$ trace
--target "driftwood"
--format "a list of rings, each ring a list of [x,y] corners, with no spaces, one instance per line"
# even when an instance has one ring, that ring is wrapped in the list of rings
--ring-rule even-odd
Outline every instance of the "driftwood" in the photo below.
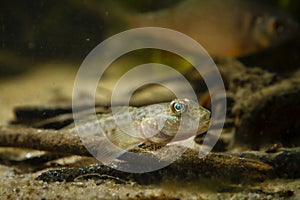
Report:
[[[184,178],[192,179],[196,179],[200,177],[211,177],[220,178],[232,181],[260,181],[265,179],[268,172],[273,168],[268,165],[251,159],[242,159],[236,156],[232,156],[224,154],[218,154],[212,153],[203,158],[199,159],[196,151],[189,150],[179,159],[173,164],[165,169],[159,170],[158,172],[150,173],[146,175],[134,175],[110,169],[106,166],[86,168],[89,170],[79,170],[79,172],[83,174],[77,174],[76,170],[62,170],[55,171],[56,176],[52,177],[52,172],[48,172],[45,178],[40,178],[46,181],[71,181],[78,176],[88,173],[95,173],[106,174],[112,176],[116,176],[120,178],[128,177],[137,181],[138,182],[149,183],[154,180],[153,176],[157,182],[157,176],[159,175],[160,179],[165,176],[171,176],[180,179]],[[0,146],[12,146],[45,150],[53,152],[61,152],[85,156],[92,156],[85,148],[78,136],[65,131],[48,130],[28,128],[14,126],[0,127]],[[70,177],[66,177],[63,174],[70,175]],[[92,138],[90,142],[94,142]],[[60,177],[56,174],[61,174]],[[185,176],[189,174],[189,177]]]
[[[86,150],[79,137],[66,131],[47,130],[43,129],[28,128],[21,126],[8,126],[6,127],[0,127],[0,146],[29,148],[34,149],[60,153],[60,152],[73,154],[77,155],[88,156],[91,154]]]
[[[221,178],[233,181],[246,181],[263,180],[267,177],[299,177],[300,173],[298,167],[299,161],[300,153],[299,148],[295,148],[293,149],[279,149],[278,152],[272,153],[251,152],[231,153],[211,153],[200,160],[197,156],[197,152],[189,150],[178,160],[172,166],[167,168],[169,170],[162,170],[161,175],[170,175],[177,170],[177,172],[182,171],[182,173],[175,173],[176,177],[172,178],[181,178],[185,177],[184,173],[191,173],[190,179],[202,177],[210,177]],[[64,131],[48,130],[13,127],[0,128],[0,146],[13,146],[31,148],[50,151],[53,152],[61,152],[86,156],[91,156],[84,146],[81,142],[79,137]],[[64,180],[71,181],[73,176],[79,175],[75,173],[67,177],[64,176],[58,177],[54,180]],[[132,178],[138,181],[148,180],[147,176],[137,176]],[[115,176],[120,174],[122,172],[109,171],[109,175]],[[103,166],[90,169],[105,169],[105,173],[108,173],[106,167]],[[48,181],[54,177],[43,178]],[[177,177],[178,174],[181,174],[184,177]]]
[[[72,111],[71,102],[69,104],[61,103],[57,105],[44,106],[38,107],[32,106],[18,107],[14,110],[16,118],[12,123],[15,124],[21,124],[36,128],[53,129],[60,129],[70,124],[74,121],[73,119],[73,115]],[[87,115],[93,111],[90,109],[94,107],[83,104],[82,106],[77,106],[76,109],[78,111],[77,115]],[[111,112],[110,106],[102,105],[96,105],[95,113],[106,113]]]
[[[289,178],[300,177],[300,147],[297,147],[293,148],[280,148],[275,151],[277,152],[271,152],[269,153],[265,152],[249,151],[241,152],[232,154],[232,155],[244,158],[253,159],[266,163],[273,167],[273,168],[270,172],[269,176],[275,178],[273,177],[280,178]]]
[[[199,181],[204,178],[217,179],[221,179],[233,182],[244,182],[263,181],[267,176],[268,172],[272,169],[269,165],[253,160],[222,154],[218,154],[212,153],[203,158],[199,159],[197,156],[197,152],[191,150],[187,150],[177,161],[166,167],[156,171],[145,173],[128,173],[116,170],[104,165],[87,166],[80,168],[75,168],[52,170],[41,174],[38,179],[48,182],[61,181],[65,181],[69,182],[75,180],[79,177],[93,175],[97,174],[99,179],[107,177],[116,177],[126,181],[134,181],[140,184],[148,184],[159,183],[164,179],[182,181]]]
[[[238,145],[247,146],[253,149],[257,149],[267,144],[281,143],[285,146],[299,146],[300,142],[298,131],[300,127],[300,74],[296,72],[292,75],[285,77],[281,77],[277,74],[272,73],[258,68],[248,68],[239,63],[231,61],[220,66],[220,70],[227,88],[227,95],[233,99],[232,105],[229,105],[228,110],[229,115],[234,117],[236,131],[235,134],[235,143]]]

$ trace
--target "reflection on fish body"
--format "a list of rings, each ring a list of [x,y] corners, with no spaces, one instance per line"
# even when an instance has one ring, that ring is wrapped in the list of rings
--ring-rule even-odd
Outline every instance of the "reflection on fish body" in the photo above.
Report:
[[[90,134],[98,139],[100,142],[102,138],[106,137],[113,143],[124,150],[127,150],[134,147],[138,144],[145,143],[152,143],[162,145],[172,142],[183,140],[207,131],[210,120],[210,111],[200,106],[194,101],[186,99],[177,99],[169,103],[164,103],[154,104],[142,107],[117,107],[117,112],[108,114],[101,114],[97,116],[97,121],[91,121],[85,119],[78,123],[75,126],[67,127],[71,133],[77,133],[77,130],[84,130],[88,129],[91,130]],[[132,121],[128,121],[128,115],[124,114],[128,110]],[[101,129],[101,132],[95,132],[98,123]]]
[[[130,16],[129,20],[131,28],[150,26],[155,26],[168,28],[176,30],[186,34],[198,41],[210,54],[217,56],[228,56],[235,57],[255,52],[283,42],[294,35],[299,25],[287,14],[269,6],[263,5],[260,1],[240,0],[229,0],[225,1],[221,0],[184,0],[173,7],[154,12]]]

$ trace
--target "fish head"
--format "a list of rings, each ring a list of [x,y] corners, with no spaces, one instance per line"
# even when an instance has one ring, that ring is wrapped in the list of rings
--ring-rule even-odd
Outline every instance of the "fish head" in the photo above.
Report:
[[[294,37],[299,29],[299,25],[297,21],[295,20],[289,15],[285,13],[273,13],[271,12],[269,13],[266,12],[260,15],[253,15],[252,18],[252,23],[253,33],[252,37],[256,42],[257,47],[262,48],[266,48],[268,47],[277,45],[282,43]]]
[[[171,141],[177,141],[186,139],[190,137],[207,131],[209,125],[210,119],[210,111],[199,105],[198,103],[188,99],[175,99],[170,103],[166,109],[163,120],[160,116],[157,116],[157,121],[158,119],[161,128],[160,133],[161,134],[175,139]]]

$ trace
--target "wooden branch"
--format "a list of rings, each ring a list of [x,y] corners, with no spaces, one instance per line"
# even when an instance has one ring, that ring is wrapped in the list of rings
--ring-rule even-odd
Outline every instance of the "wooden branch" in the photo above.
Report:
[[[246,67],[240,63],[235,61],[230,60],[228,61],[222,61],[219,68],[227,88],[227,95],[233,99],[233,104],[228,106],[228,117],[233,116],[234,118],[236,131],[235,134],[235,145],[242,146],[253,149],[258,149],[263,146],[278,143],[288,147],[300,145],[300,138],[298,132],[300,125],[300,73],[296,71],[287,77],[281,77],[277,74],[271,73],[262,69],[254,67],[252,68]]]
[[[102,177],[115,177],[127,181],[134,181],[140,184],[150,184],[159,183],[165,179],[169,180],[187,182],[193,181],[196,183],[206,178],[213,179],[221,179],[232,182],[246,182],[261,181],[267,178],[268,172],[272,169],[269,165],[253,160],[230,155],[211,153],[201,159],[197,157],[198,153],[192,150],[187,150],[178,160],[168,166],[157,171],[146,173],[128,173],[113,169],[107,166],[101,165],[87,166],[79,168],[74,168],[51,170],[41,174],[38,179],[48,182],[63,181],[71,182],[77,179],[77,178],[97,174],[99,179]],[[126,165],[125,161],[124,165]]]
[[[188,150],[174,163],[170,167],[162,169],[162,171],[148,174],[144,176],[130,174],[130,177],[142,183],[153,180],[153,177],[161,176],[161,178],[165,176],[172,176],[178,179],[183,179],[189,174],[188,179],[197,179],[201,177],[210,177],[223,178],[234,182],[243,181],[259,181],[264,180],[267,176],[267,172],[272,169],[269,165],[250,159],[242,159],[236,156],[221,154],[210,153],[204,158],[198,158],[198,153],[192,150]],[[30,128],[26,128],[18,126],[8,126],[6,127],[0,127],[0,146],[20,147],[29,148],[54,152],[60,152],[86,156],[91,156],[87,150],[86,150],[78,136],[62,130],[58,131],[54,130],[47,130]],[[108,167],[103,166],[98,169],[98,173],[109,173],[109,175],[116,176],[123,178],[129,174],[125,173],[122,173],[116,170],[108,169]],[[65,177],[65,175],[50,177],[41,178],[42,180],[49,181],[63,180],[70,181],[80,174],[74,174],[69,177]],[[60,173],[65,173],[63,169]],[[51,175],[51,171],[47,174]]]
[[[42,150],[53,152],[63,153],[67,153],[85,156],[90,156],[89,152],[85,148],[82,143],[80,139],[77,135],[70,134],[68,131],[59,130],[61,131],[30,128],[28,128],[21,126],[6,126],[4,127],[0,127],[0,146],[29,148],[33,149]]]

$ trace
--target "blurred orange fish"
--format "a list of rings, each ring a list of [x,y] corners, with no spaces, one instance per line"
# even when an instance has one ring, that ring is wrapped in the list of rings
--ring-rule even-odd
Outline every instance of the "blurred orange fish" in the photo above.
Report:
[[[263,4],[259,1],[237,0],[185,0],[169,8],[166,8],[158,11],[139,14],[130,14],[128,20],[131,28],[150,26],[162,27],[176,30],[186,34],[200,43],[211,55],[218,56],[223,56],[236,57],[260,51],[261,50],[281,43],[292,37],[298,29],[298,24],[291,16],[279,10]]]

